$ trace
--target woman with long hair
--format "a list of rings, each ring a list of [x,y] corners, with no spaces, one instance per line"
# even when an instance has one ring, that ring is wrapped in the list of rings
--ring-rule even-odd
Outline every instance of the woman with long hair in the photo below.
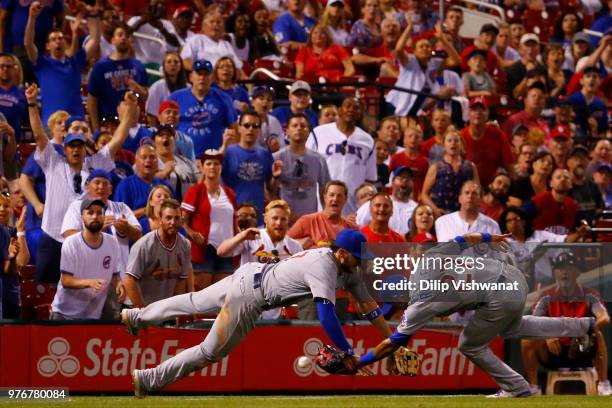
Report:
[[[445,135],[443,140],[444,152],[442,160],[437,162],[430,167],[426,175],[421,194],[421,202],[429,204],[433,210],[436,218],[447,213],[457,211],[459,208],[458,198],[461,187],[466,181],[471,180],[479,183],[478,171],[474,163],[466,159],[464,154],[465,150],[463,139],[459,133],[452,127]]]
[[[251,19],[249,15],[245,13],[238,13],[229,17],[226,23],[227,39],[232,46],[236,55],[243,61],[248,61],[251,47],[251,36],[252,32],[251,27]]]
[[[295,60],[296,70],[296,78],[302,78],[308,80],[315,80],[322,77],[331,82],[337,81],[343,76],[350,76],[354,74],[355,70],[349,54],[344,47],[333,43],[330,35],[326,27],[318,23],[311,29],[306,46],[301,48],[297,55]]]
[[[249,102],[250,104],[248,93],[245,88],[237,84],[238,75],[238,71],[232,58],[226,56],[219,59],[214,66],[213,73],[213,82],[211,86],[223,91],[233,101],[233,105],[238,111],[243,112],[249,108]]]
[[[155,121],[159,113],[159,108],[161,103],[168,98],[171,93],[187,86],[187,75],[183,65],[183,60],[177,52],[167,52],[162,63],[162,69],[164,77],[151,85],[145,107],[146,112],[150,119]]]
[[[565,70],[563,68],[563,64],[565,60],[564,51],[561,45],[554,43],[550,43],[545,47],[544,54],[544,62],[547,68],[548,88],[552,91],[548,94],[552,97],[557,97],[566,93],[566,86],[571,77],[571,71]]]
[[[583,22],[581,17],[574,11],[569,10],[563,13],[559,16],[555,22],[552,36],[549,41],[561,44],[564,48],[569,47],[572,43],[573,38],[576,33],[582,31],[583,27]]]
[[[362,12],[362,18],[353,24],[348,40],[348,46],[358,48],[361,52],[365,52],[367,49],[377,47],[381,45],[383,40],[380,29],[380,21],[381,13],[378,0],[366,0],[361,10]]]
[[[427,204],[421,204],[416,207],[410,219],[409,231],[406,235],[406,240],[409,242],[419,243],[432,242],[437,242],[435,235],[434,222],[434,213],[432,207]]]
[[[139,221],[143,231],[143,235],[155,230],[159,227],[161,204],[166,200],[174,198],[171,191],[166,185],[161,184],[152,188],[149,194],[145,211],[145,216],[140,218]]]
[[[342,46],[348,46],[349,28],[346,18],[344,0],[329,0],[321,18],[320,24],[327,27],[333,43]]]

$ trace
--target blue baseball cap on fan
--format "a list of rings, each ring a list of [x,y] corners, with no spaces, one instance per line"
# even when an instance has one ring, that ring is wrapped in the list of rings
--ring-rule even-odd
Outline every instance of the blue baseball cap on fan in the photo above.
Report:
[[[80,141],[85,144],[86,143],[86,139],[84,134],[79,132],[80,133],[68,133],[64,139],[63,144],[65,146],[66,146],[72,142],[76,141]]]
[[[211,62],[207,60],[203,59],[199,59],[201,60],[196,60],[193,64],[192,69],[197,72],[198,71],[204,70],[210,73],[211,72],[213,71],[213,67]]]
[[[113,182],[112,181],[111,175],[107,172],[101,169],[95,169],[90,172],[90,173],[86,181],[86,183],[87,183],[91,182],[94,178],[98,178],[99,177],[107,179],[109,182]]]
[[[337,234],[333,246],[343,249],[347,251],[357,258],[362,259],[373,259],[374,255],[365,248],[363,254],[361,249],[362,245],[367,243],[367,239],[360,231],[348,228],[345,228]]]

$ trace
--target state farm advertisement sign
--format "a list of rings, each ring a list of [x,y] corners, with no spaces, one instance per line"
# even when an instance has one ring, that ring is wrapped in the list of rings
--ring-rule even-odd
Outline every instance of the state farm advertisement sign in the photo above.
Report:
[[[445,330],[421,330],[413,337],[410,346],[422,356],[419,376],[411,378],[390,376],[383,363],[371,366],[375,376],[331,376],[315,366],[300,369],[296,361],[303,355],[312,356],[316,354],[320,345],[328,341],[320,326],[260,326],[255,329],[237,349],[213,365],[198,371],[166,389],[172,391],[211,392],[318,390],[437,390],[495,388],[494,382],[460,353],[457,348],[458,333],[457,329]],[[199,344],[206,336],[207,330],[151,328],[141,331],[139,337],[128,336],[123,326],[105,325],[68,325],[64,326],[2,325],[0,329],[0,387],[18,386],[67,387],[74,391],[131,391],[131,370],[153,367],[183,350]],[[382,338],[375,328],[367,326],[345,326],[344,330],[358,355],[374,347]],[[503,355],[503,342],[498,338],[490,345],[497,355]]]

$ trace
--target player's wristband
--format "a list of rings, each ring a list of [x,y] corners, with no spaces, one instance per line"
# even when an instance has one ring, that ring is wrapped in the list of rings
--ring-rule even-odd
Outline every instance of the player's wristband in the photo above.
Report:
[[[482,242],[485,243],[491,242],[492,238],[491,234],[484,232],[481,233],[482,238]]]
[[[376,361],[375,358],[374,351],[369,351],[369,352],[363,355],[359,358],[359,362],[358,364],[359,366],[363,366],[368,365]]]
[[[383,314],[382,310],[378,307],[373,310],[363,315],[363,317],[370,321],[372,321]]]
[[[454,238],[454,241],[458,243],[460,247],[461,251],[463,251],[467,249],[468,248],[468,244],[464,237],[459,235]]]

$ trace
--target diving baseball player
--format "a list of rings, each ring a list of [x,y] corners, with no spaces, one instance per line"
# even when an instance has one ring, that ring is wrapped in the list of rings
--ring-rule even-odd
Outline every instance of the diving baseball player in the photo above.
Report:
[[[210,331],[202,343],[183,351],[154,368],[142,370],[134,370],[132,374],[136,397],[143,397],[147,392],[160,389],[179,380],[197,369],[205,367],[225,357],[240,343],[253,328],[262,311],[294,303],[305,298],[313,297],[317,306],[319,319],[326,333],[333,343],[347,355],[345,360],[352,369],[354,362],[352,348],[345,337],[334,309],[336,287],[343,287],[356,298],[356,307],[385,336],[390,336],[391,332],[379,308],[367,291],[360,272],[361,245],[367,241],[361,232],[346,228],[337,235],[333,247],[300,252],[275,264],[248,263],[239,268],[234,274],[199,292],[181,295],[155,302],[142,309],[123,309],[122,321],[133,335],[140,328],[160,323],[175,317],[220,310]]]
[[[417,288],[410,293],[410,302],[399,325],[393,335],[379,344],[376,348],[360,357],[355,369],[375,362],[393,353],[401,346],[406,346],[414,333],[434,317],[449,314],[459,310],[471,309],[476,311],[459,337],[459,350],[476,365],[491,375],[502,389],[491,397],[522,397],[531,395],[530,386],[526,380],[496,356],[487,346],[496,335],[537,338],[560,337],[580,337],[587,345],[594,328],[594,318],[556,318],[522,315],[525,303],[528,287],[521,271],[509,263],[498,259],[480,257],[483,268],[472,268],[467,272],[460,274],[455,271],[435,266],[417,268],[410,278]],[[440,257],[446,260],[460,257],[469,244],[491,243],[491,248],[503,251],[507,248],[506,241],[509,235],[492,235],[485,233],[471,233],[457,237],[451,242],[440,244],[425,252],[424,258]],[[451,283],[449,290],[445,292],[427,287],[420,289],[422,281]],[[472,290],[468,284],[487,284],[490,290]],[[455,291],[453,281],[463,281]],[[477,252],[475,247],[468,252]]]

